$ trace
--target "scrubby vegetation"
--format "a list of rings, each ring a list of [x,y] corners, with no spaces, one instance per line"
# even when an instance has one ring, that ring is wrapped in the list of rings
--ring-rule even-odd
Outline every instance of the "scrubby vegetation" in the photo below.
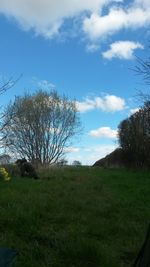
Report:
[[[0,180],[9,181],[11,178],[8,173],[4,167],[0,167]]]
[[[12,247],[17,250],[19,254],[15,262],[14,267],[82,267],[126,267],[131,266],[143,242],[150,218],[150,172],[146,171],[109,170],[97,168],[79,167],[61,167],[42,170],[39,170],[39,180],[14,176],[9,183],[2,182],[0,188],[0,247]]]

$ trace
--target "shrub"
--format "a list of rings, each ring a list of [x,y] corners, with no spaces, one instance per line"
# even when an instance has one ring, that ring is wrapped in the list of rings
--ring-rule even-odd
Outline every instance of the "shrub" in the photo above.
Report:
[[[13,163],[9,164],[5,164],[0,167],[6,168],[5,169],[9,174],[11,178],[16,177],[20,177],[20,171],[17,165]]]
[[[0,180],[10,181],[9,180],[11,179],[8,173],[5,168],[1,167],[0,168]]]

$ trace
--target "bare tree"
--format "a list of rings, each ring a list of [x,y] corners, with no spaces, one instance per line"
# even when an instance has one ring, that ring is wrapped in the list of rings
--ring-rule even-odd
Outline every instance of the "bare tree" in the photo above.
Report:
[[[21,76],[17,78],[19,79],[14,80],[12,77],[6,80],[3,80],[0,84],[0,95],[4,94],[6,91],[13,87],[20,78]],[[3,128],[4,130],[5,124],[6,123],[2,123],[2,121],[4,118],[5,114],[1,111],[0,114],[0,146],[1,148],[1,143],[3,139],[1,135]],[[2,106],[0,106],[0,111],[1,109],[2,111]]]
[[[30,161],[34,161],[38,159],[41,164],[51,164],[57,162],[64,153],[64,147],[68,146],[70,140],[74,135],[78,133],[80,125],[78,114],[76,108],[75,101],[70,101],[66,96],[60,97],[56,91],[52,91],[49,93],[41,90],[32,95],[27,94],[22,97],[16,97],[14,103],[10,103],[7,108],[5,114],[5,118],[4,122],[5,126],[3,130],[3,137],[4,135],[3,143],[10,151],[16,153],[21,157],[25,157]]]
[[[137,62],[136,67],[135,65],[132,69],[135,73],[136,74],[142,77],[143,80],[145,84],[149,86],[150,84],[150,57],[148,56],[145,58],[137,57]],[[136,97],[136,99],[141,103],[142,101],[142,105],[149,101],[150,101],[150,94],[149,92],[145,93],[147,92],[143,92],[140,90],[138,90]]]
[[[141,75],[145,83],[148,83],[146,84],[150,85],[150,57],[149,57],[146,59],[144,59],[137,57],[137,64],[134,68],[133,70],[134,70],[136,74]]]
[[[8,79],[1,82],[0,85],[0,96],[2,94],[14,86],[19,79],[20,79],[22,75],[20,75],[15,81],[12,77]]]

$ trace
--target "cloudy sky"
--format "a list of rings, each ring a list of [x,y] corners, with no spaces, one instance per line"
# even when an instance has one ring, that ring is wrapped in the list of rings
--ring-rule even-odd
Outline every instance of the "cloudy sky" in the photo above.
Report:
[[[112,151],[117,145],[117,127],[120,121],[128,116],[138,108],[138,104],[135,100],[136,90],[142,89],[143,90],[147,89],[141,79],[131,70],[136,64],[136,55],[143,58],[149,55],[148,49],[150,38],[150,0],[53,0],[0,0],[0,72],[1,82],[8,77],[12,77],[17,78],[20,74],[24,74],[14,88],[1,97],[1,104],[5,105],[17,95],[21,95],[26,91],[34,92],[38,88],[51,89],[56,88],[60,94],[65,93],[70,99],[76,99],[78,110],[80,114],[83,127],[83,135],[74,139],[71,147],[67,149],[67,158],[70,162],[74,160],[79,160],[84,164],[92,164],[97,160]]]

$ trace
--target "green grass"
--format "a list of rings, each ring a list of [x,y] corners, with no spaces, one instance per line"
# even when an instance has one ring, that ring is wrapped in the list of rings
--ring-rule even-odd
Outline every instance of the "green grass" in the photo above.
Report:
[[[126,267],[131,266],[144,240],[147,228],[150,221],[150,172],[146,171],[110,170],[104,170],[97,168],[80,167],[75,168],[71,168],[53,169],[40,172],[41,180],[34,180],[27,178],[15,178],[8,182],[0,182],[0,247],[6,247],[15,248],[19,253],[14,265],[14,267]]]

